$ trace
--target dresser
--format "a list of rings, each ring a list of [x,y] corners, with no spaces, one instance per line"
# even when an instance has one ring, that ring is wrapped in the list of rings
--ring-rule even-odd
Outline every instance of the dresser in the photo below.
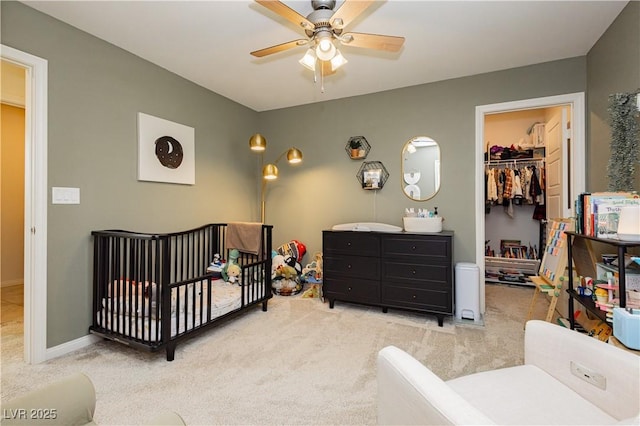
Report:
[[[383,307],[383,312],[387,312],[388,308],[395,308],[423,312],[436,315],[439,326],[443,325],[444,317],[454,315],[454,293],[452,260],[453,246],[453,231],[445,231],[438,233],[389,233],[325,230],[323,234],[323,294],[332,309],[336,300]]]

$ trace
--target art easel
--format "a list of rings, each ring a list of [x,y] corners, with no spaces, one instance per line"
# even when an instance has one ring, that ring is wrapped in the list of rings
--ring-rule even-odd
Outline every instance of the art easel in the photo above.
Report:
[[[573,231],[573,219],[553,219],[548,221],[548,229],[547,242],[539,271],[539,275],[530,277],[532,282],[535,286],[534,294],[529,309],[525,324],[531,318],[539,293],[548,294],[551,298],[550,303],[545,320],[551,322],[557,302],[562,290],[562,285],[565,278],[565,270],[567,266],[567,239],[564,231]]]

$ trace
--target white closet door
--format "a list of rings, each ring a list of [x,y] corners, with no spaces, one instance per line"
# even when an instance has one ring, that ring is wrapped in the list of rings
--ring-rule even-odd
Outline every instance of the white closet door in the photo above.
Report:
[[[566,128],[567,118],[566,109],[562,108],[552,115],[546,124],[545,129],[546,159],[546,179],[545,183],[546,193],[546,204],[547,218],[552,219],[556,219],[565,217],[565,210],[563,207],[567,204],[566,195],[564,188],[568,188],[569,184],[566,171],[567,147],[564,141],[565,133],[562,129]]]

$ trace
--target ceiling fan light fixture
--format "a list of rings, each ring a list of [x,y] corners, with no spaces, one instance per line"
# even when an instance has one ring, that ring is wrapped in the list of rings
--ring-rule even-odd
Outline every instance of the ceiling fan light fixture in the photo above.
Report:
[[[316,54],[317,58],[323,61],[329,61],[335,56],[336,52],[336,48],[331,39],[331,36],[327,32],[323,32],[326,34],[318,34],[317,39]]]
[[[332,71],[335,71],[342,66],[348,62],[346,58],[342,55],[338,48],[337,50],[336,48],[336,53],[334,57],[330,60],[331,64],[331,67]]]
[[[316,55],[313,49],[312,48],[308,49],[304,56],[298,62],[306,68],[312,71],[315,71],[316,63]]]

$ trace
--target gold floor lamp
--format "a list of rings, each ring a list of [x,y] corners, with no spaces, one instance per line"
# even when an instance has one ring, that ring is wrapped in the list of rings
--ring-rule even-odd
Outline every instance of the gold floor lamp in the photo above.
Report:
[[[264,154],[267,144],[266,138],[257,132],[249,140],[250,150],[261,153],[262,176],[261,193],[261,222],[265,224],[265,193],[267,181],[277,179],[278,173],[277,163],[286,155],[287,160],[289,164],[297,164],[302,162],[303,155],[301,151],[294,147],[290,148],[279,155],[273,163],[264,164]]]

